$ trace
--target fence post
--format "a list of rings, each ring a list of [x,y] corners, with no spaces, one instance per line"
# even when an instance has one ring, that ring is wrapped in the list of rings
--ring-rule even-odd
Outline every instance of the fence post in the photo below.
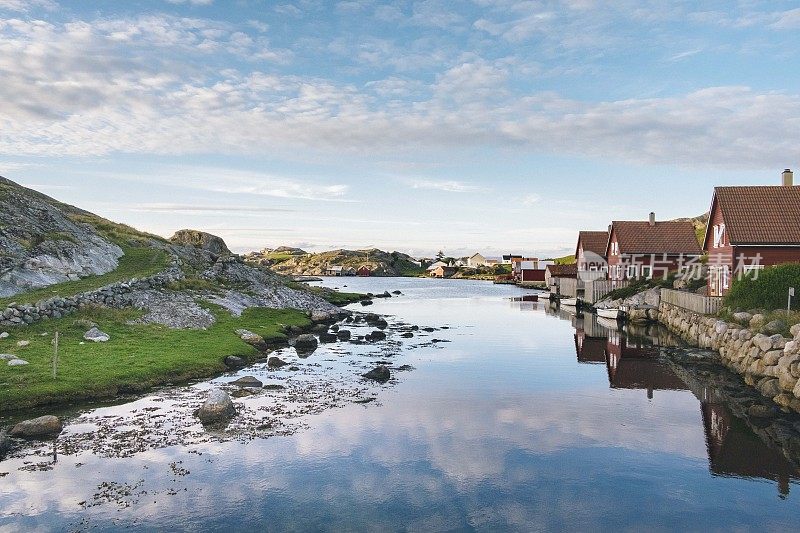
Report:
[[[56,380],[57,372],[58,361],[59,341],[59,332],[55,331],[53,342],[54,349],[52,361],[52,378]]]

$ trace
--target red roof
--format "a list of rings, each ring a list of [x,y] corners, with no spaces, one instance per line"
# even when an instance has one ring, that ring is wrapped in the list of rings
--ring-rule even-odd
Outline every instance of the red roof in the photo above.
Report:
[[[688,221],[670,221],[656,222],[652,225],[647,221],[613,221],[612,226],[612,232],[616,237],[619,247],[619,252],[623,254],[693,254],[700,255],[702,251],[697,239],[693,224]]]
[[[800,246],[800,186],[739,186],[735,187],[715,187],[714,202],[717,202],[722,212],[726,227],[726,232],[731,244],[775,244],[784,245],[791,244]]]
[[[571,264],[569,265],[547,265],[547,271],[549,271],[551,276],[556,277],[577,278],[577,264]]]
[[[608,231],[580,231],[576,248],[576,258],[581,244],[585,252],[592,252],[600,256],[605,256],[609,237]]]

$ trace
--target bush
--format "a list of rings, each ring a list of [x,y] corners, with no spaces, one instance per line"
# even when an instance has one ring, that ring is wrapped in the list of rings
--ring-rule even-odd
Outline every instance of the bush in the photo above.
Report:
[[[772,267],[768,267],[757,273],[750,274],[739,279],[735,279],[724,301],[725,305],[733,309],[765,309],[769,311],[774,310],[786,309],[789,287],[795,287],[800,295],[800,263],[789,263]],[[800,296],[792,299],[792,309],[800,311]]]

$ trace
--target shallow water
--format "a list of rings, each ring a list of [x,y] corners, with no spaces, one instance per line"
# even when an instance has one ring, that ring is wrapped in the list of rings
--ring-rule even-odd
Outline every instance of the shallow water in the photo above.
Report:
[[[272,372],[262,365],[212,380],[217,385],[247,374],[288,388],[237,400],[244,413],[226,431],[208,432],[191,417],[209,383],[165,389],[135,401],[76,412],[60,440],[19,451],[0,463],[0,530],[129,529],[326,530],[605,530],[636,529],[727,530],[734,528],[785,531],[798,527],[798,470],[711,396],[703,383],[653,357],[652,343],[669,342],[661,331],[632,336],[551,308],[544,302],[520,301],[529,292],[513,287],[459,280],[343,278],[324,280],[324,285],[360,292],[402,291],[402,295],[353,310],[391,315],[389,341],[375,344],[326,344],[305,360],[287,349],[280,354],[301,370]],[[378,361],[413,366],[384,386],[365,382],[358,376]],[[404,340],[395,328],[404,323],[437,328]],[[372,328],[352,328],[363,335]]]

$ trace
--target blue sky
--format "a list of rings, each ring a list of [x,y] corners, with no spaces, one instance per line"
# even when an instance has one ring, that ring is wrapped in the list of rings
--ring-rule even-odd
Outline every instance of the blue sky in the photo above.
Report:
[[[714,184],[778,184],[782,169],[800,164],[800,2],[762,1],[719,2],[594,0],[342,1],[173,0],[72,2],[53,0],[0,0],[0,174],[108,217],[166,236],[185,226],[220,234],[237,252],[286,244],[315,249],[374,246],[427,255],[443,248],[448,254],[520,252],[544,257],[571,252],[578,229],[604,229],[612,219],[643,219],[653,210],[661,219],[698,215],[707,209]]]

